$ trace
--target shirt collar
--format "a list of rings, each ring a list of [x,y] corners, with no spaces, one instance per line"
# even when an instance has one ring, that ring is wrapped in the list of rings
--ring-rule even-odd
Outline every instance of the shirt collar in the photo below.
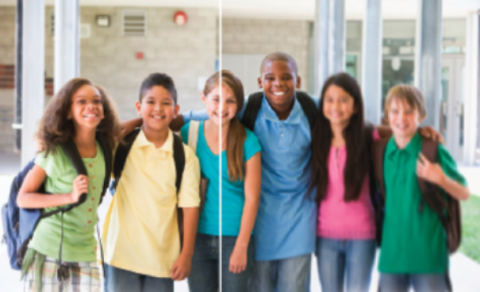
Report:
[[[283,122],[293,124],[298,124],[301,122],[301,118],[303,111],[298,101],[297,100],[296,95],[295,93],[294,100],[294,104],[292,109],[287,119],[282,121],[281,122]],[[274,122],[279,122],[281,121],[279,120],[277,115],[271,106],[268,102],[266,97],[264,93],[264,97],[262,103],[263,113],[265,118]]]
[[[407,145],[404,149],[400,149],[395,142],[395,140],[393,136],[391,138],[387,146],[386,153],[385,153],[388,158],[392,158],[394,154],[400,151],[402,151],[411,155],[412,156],[414,156],[418,154],[418,149],[421,148],[422,139],[419,133],[417,132],[416,132],[409,143]]]
[[[137,138],[135,141],[135,145],[137,148],[141,148],[149,146],[153,147],[155,150],[155,145],[152,142],[148,141],[144,133],[143,128],[139,133]],[[160,148],[156,149],[157,150],[165,152],[173,152],[173,134],[171,130],[169,128],[168,132],[168,136],[164,144]]]

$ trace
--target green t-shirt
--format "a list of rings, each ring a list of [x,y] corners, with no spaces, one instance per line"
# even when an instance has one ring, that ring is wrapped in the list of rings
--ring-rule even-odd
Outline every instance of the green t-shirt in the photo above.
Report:
[[[97,154],[95,158],[82,158],[87,170],[89,181],[89,189],[86,202],[65,213],[63,218],[64,238],[62,248],[62,260],[70,262],[89,262],[96,261],[96,248],[97,242],[94,236],[94,228],[97,221],[97,209],[103,185],[105,173],[105,167],[104,156],[101,148],[97,141]],[[48,193],[55,194],[71,193],[73,189],[73,181],[77,177],[77,173],[69,159],[61,147],[57,145],[57,150],[55,154],[50,153],[46,158],[44,152],[38,154],[34,163],[46,171],[47,176],[45,188]],[[40,220],[36,228],[31,242],[28,246],[47,256],[58,259],[60,245],[61,231],[61,214],[57,214]],[[54,210],[56,208],[47,208],[46,211]]]
[[[417,133],[403,150],[398,148],[392,136],[386,147],[384,163],[384,174],[386,194],[385,219],[383,228],[382,243],[379,264],[379,271],[383,273],[409,273],[413,274],[438,273],[445,273],[448,265],[448,253],[446,245],[446,235],[438,217],[426,204],[421,213],[418,212],[422,194],[418,184],[418,178],[416,174],[416,167],[418,156],[421,151],[422,137]],[[446,175],[450,178],[466,186],[465,178],[458,172],[455,162],[443,145],[439,145],[438,150],[437,160]]]

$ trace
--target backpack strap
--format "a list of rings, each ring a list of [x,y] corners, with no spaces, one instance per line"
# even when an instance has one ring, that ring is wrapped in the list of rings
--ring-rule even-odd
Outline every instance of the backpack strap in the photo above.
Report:
[[[173,156],[175,164],[176,170],[176,180],[175,184],[177,189],[177,195],[178,195],[181,185],[181,183],[185,166],[185,154],[182,141],[181,138],[174,134],[173,135]]]
[[[190,124],[188,134],[188,144],[193,150],[195,154],[198,140],[199,130],[200,122],[196,121],[191,121]]]
[[[248,98],[247,104],[242,118],[241,123],[247,128],[252,131],[253,131],[258,114],[261,107],[263,98],[264,96],[264,92],[258,92],[251,94]],[[296,91],[296,98],[300,104],[304,113],[307,117],[311,129],[312,131],[315,124],[317,114],[317,106],[310,96],[306,92],[300,91]]]
[[[78,175],[83,175],[87,176],[87,171],[82,158],[79,153],[76,145],[72,138],[70,137],[62,146],[62,148],[74,167]],[[67,211],[74,207],[79,205],[86,201],[87,195],[86,193],[83,193],[79,199],[77,203],[70,205],[72,207],[69,209],[64,211]]]
[[[312,99],[306,92],[300,91],[296,91],[296,97],[302,108],[302,109],[307,117],[310,127],[312,131],[315,124],[318,113],[317,105],[315,103]]]
[[[422,179],[418,178],[418,183],[422,193],[422,196],[418,212],[422,212],[424,207],[425,203],[436,213],[445,231],[446,237],[446,243],[450,253],[455,252],[459,247],[461,243],[461,209],[459,201],[448,195],[445,197],[441,194],[438,187]],[[422,153],[430,162],[438,162],[438,143],[430,139],[422,137]]]
[[[422,194],[422,198],[419,207],[419,212],[422,212],[426,202],[436,213],[443,214],[444,209],[446,209],[447,205],[445,201],[439,193],[437,189],[434,185],[419,177],[418,178],[418,185],[421,190]],[[422,136],[422,145],[421,152],[430,162],[435,163],[437,160],[438,147],[438,143],[430,139],[424,138]]]
[[[258,113],[261,107],[264,94],[264,92],[257,92],[249,95],[247,103],[241,122],[244,126],[253,132]]]
[[[136,138],[140,132],[140,128],[136,128],[136,129],[126,136],[123,143],[119,143],[116,151],[113,166],[113,170],[114,180],[113,187],[116,191],[117,186],[125,165],[127,157]]]

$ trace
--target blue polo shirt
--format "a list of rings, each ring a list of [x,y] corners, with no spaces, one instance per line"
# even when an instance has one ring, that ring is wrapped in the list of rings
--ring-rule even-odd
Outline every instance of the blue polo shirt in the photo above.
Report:
[[[276,114],[265,98],[264,98],[255,123],[254,132],[260,143],[262,150],[262,186],[261,199],[255,227],[255,260],[260,261],[277,260],[309,254],[314,251],[316,237],[315,233],[317,210],[312,193],[308,193],[311,171],[311,135],[308,120],[296,98],[290,116],[285,120],[279,120]],[[206,111],[201,112],[188,112],[183,115],[185,123],[193,119],[207,119]],[[238,115],[243,116],[244,108]]]

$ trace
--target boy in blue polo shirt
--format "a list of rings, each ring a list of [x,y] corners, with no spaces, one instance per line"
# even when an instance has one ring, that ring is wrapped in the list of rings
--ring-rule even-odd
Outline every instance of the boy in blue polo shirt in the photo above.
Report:
[[[262,176],[261,199],[255,227],[255,258],[251,291],[272,292],[308,291],[311,260],[311,255],[315,247],[316,205],[309,192],[311,167],[310,160],[311,131],[308,119],[296,97],[296,89],[300,88],[301,81],[295,60],[287,54],[278,52],[267,55],[262,62],[260,67],[261,75],[258,79],[258,86],[264,90],[264,97],[258,113],[253,131],[258,138],[262,148]],[[185,124],[192,119],[207,119],[205,112],[188,112],[183,117]],[[245,107],[239,114],[241,119],[245,111]]]

